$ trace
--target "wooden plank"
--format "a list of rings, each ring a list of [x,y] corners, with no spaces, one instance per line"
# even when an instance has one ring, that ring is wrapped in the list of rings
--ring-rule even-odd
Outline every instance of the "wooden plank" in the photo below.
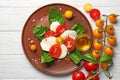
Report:
[[[60,79],[66,80],[71,79],[71,75],[67,76],[60,76],[56,77],[58,76],[53,76],[47,75],[43,73],[42,73],[36,69],[30,64],[25,56],[26,55],[0,55],[0,80],[3,79],[26,79],[24,80],[29,79],[33,79],[48,80],[46,79],[53,80],[57,80],[55,79],[62,80]],[[120,64],[118,64],[118,61],[120,57],[120,54],[116,54],[113,58],[114,64],[110,69],[110,71],[113,76],[113,80],[119,79],[120,69]],[[103,73],[101,76],[100,74],[101,78],[101,79],[106,77],[104,75]],[[83,70],[86,74],[87,72],[86,73],[83,67],[82,72]]]
[[[63,3],[73,5],[75,5],[73,6],[78,5],[82,6],[85,4],[83,3],[90,2],[93,4],[95,5],[93,6],[100,6],[98,7],[103,6],[119,6],[120,2],[119,4],[119,0],[113,0],[115,1],[111,0],[99,0],[101,1],[97,0],[98,1],[90,0],[76,0],[78,1],[74,0],[69,0],[71,1],[65,0],[59,0],[61,1],[53,0],[46,0],[48,1],[44,0],[19,0],[21,1],[17,0],[8,0],[10,1],[6,0],[1,0],[0,3],[0,7],[38,7],[46,4],[55,3]]]
[[[0,20],[0,31],[11,31],[9,30],[14,31],[22,31],[22,29],[25,23],[28,18],[37,8],[0,8],[0,12],[1,10],[0,15],[1,19]],[[120,14],[120,7],[99,7],[100,10],[102,14],[109,14],[113,12],[117,14]],[[93,28],[94,26],[95,28],[95,24],[94,21],[90,18],[89,14],[84,11],[83,8],[77,5],[78,6],[74,6],[76,7],[81,11],[83,12],[90,22]],[[120,26],[120,24],[116,24],[116,26]],[[120,20],[120,17],[118,17],[118,20]]]

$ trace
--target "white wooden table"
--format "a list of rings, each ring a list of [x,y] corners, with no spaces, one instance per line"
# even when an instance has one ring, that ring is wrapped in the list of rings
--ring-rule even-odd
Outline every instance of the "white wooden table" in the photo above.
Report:
[[[82,11],[89,20],[91,25],[92,25],[93,29],[95,28],[95,25],[93,21],[86,12],[85,13],[82,7],[86,2],[89,2],[93,4],[93,7],[100,9],[101,13],[104,14],[109,14],[113,12],[117,14],[120,14],[120,0],[0,0],[0,80],[9,80],[7,79],[14,80],[54,80],[72,80],[71,77],[71,75],[58,77],[46,75],[47,74],[42,73],[34,68],[29,62],[24,54],[21,43],[21,34],[24,24],[30,15],[37,9],[47,4],[54,3],[65,3],[73,6]],[[115,33],[117,37],[118,42],[116,47],[115,50],[115,54],[113,58],[114,64],[110,71],[113,76],[112,80],[120,80],[120,34],[120,17],[118,17],[118,22],[119,23],[115,24]],[[101,75],[101,80],[109,80],[105,78],[104,74]],[[83,69],[82,69],[83,71],[85,70]]]

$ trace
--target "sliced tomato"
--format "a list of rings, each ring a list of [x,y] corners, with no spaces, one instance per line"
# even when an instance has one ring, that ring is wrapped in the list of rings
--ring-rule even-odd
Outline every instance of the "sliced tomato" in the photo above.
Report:
[[[57,36],[60,36],[67,28],[65,25],[61,24],[56,28],[56,32]]]
[[[97,9],[92,9],[90,12],[90,16],[93,20],[97,21],[95,20],[100,19],[100,14],[101,14],[99,10]]]
[[[64,44],[67,48],[69,52],[73,51],[75,47],[75,40],[72,38],[69,37],[64,40]]]
[[[52,36],[56,36],[56,33],[54,31],[48,30],[50,31],[46,31],[44,35],[44,39],[45,38]]]
[[[49,55],[54,58],[59,58],[60,54],[61,56],[62,50],[60,44],[56,44],[52,45],[49,51]]]

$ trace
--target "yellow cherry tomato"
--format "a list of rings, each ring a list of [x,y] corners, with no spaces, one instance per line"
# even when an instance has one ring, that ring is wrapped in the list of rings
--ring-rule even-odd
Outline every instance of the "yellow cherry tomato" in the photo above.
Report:
[[[72,18],[73,14],[74,13],[70,10],[67,10],[67,12],[66,10],[64,14],[65,18],[70,19]]]
[[[103,28],[104,24],[104,20],[100,19],[97,19],[95,23],[97,27],[102,28]]]
[[[35,51],[37,48],[35,44],[31,44],[33,45],[30,45],[30,49],[33,51]]]
[[[90,12],[92,9],[92,4],[88,3],[86,3],[83,7],[86,12]]]
[[[113,23],[115,23],[117,20],[117,15],[115,14],[110,14],[108,17],[109,21]]]
[[[64,40],[63,37],[57,37],[56,39],[56,43],[61,44],[62,44]]]

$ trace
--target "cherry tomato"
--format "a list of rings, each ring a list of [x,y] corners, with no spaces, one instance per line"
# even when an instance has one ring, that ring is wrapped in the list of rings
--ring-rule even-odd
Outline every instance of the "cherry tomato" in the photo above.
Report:
[[[94,37],[100,39],[103,37],[103,29],[99,28],[98,28],[94,30],[93,33]]]
[[[73,51],[75,47],[75,40],[72,38],[69,37],[65,39],[64,42],[64,43],[67,48],[69,52]]]
[[[99,59],[101,55],[101,54],[100,50],[94,50],[96,49],[92,50],[92,56],[96,58],[97,59]]]
[[[85,61],[84,67],[87,72],[95,71],[98,70],[99,66],[99,64],[95,64],[87,61],[86,63]]]
[[[112,47],[108,46],[107,45],[104,49],[104,53],[109,56],[112,56],[114,53],[114,49]]]
[[[71,19],[73,15],[73,12],[70,10],[66,10],[68,11],[65,11],[64,15],[67,19]]]
[[[104,25],[104,20],[100,19],[97,19],[96,22],[95,22],[97,27],[102,28]]]
[[[44,35],[44,39],[45,38],[52,36],[56,36],[55,32],[50,30],[48,31],[46,31]]]
[[[102,49],[103,45],[103,43],[101,41],[97,40],[95,40],[93,44],[94,49],[98,50]]]
[[[74,72],[72,76],[72,80],[85,80],[85,74],[81,71],[77,71],[75,72]]]
[[[37,49],[36,45],[34,44],[33,43],[30,47],[31,50],[34,51]]]
[[[107,40],[108,44],[112,45],[116,45],[117,40],[116,36],[111,35],[107,37]]]
[[[115,14],[110,14],[108,17],[109,21],[113,23],[115,23],[117,20],[117,15]]]
[[[49,55],[54,58],[58,58],[60,56],[62,52],[61,46],[59,44],[56,44],[52,45],[49,51]]]
[[[92,9],[90,12],[90,16],[92,19],[96,21],[98,19],[100,19],[100,15],[101,15],[100,11],[97,9]]]
[[[102,69],[107,69],[109,67],[109,63],[103,62],[101,62],[100,65]]]
[[[64,25],[63,24],[59,25],[56,29],[56,33],[58,37],[59,36],[68,28]]]
[[[99,76],[98,75],[93,78],[89,80],[100,80]],[[88,79],[94,75],[95,74],[89,73],[91,74],[88,74],[86,78]]]
[[[109,35],[115,34],[114,33],[114,26],[112,24],[108,24],[110,25],[107,25],[106,29],[106,33]]]

